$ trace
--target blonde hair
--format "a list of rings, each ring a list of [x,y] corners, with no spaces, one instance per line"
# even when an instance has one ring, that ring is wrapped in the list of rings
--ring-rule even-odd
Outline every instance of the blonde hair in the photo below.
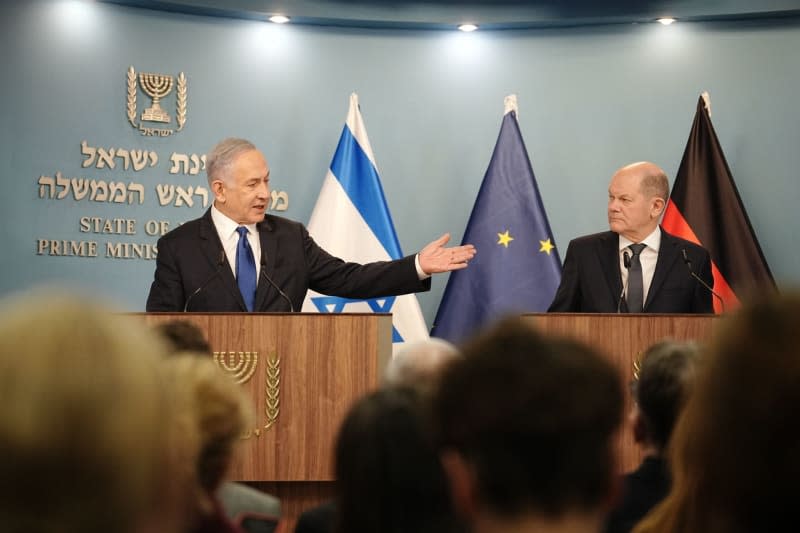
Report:
[[[179,399],[182,425],[190,424],[197,434],[199,451],[192,466],[196,477],[196,508],[201,512],[210,512],[212,496],[226,475],[235,451],[235,447],[252,418],[249,406],[241,388],[207,356],[186,352],[172,356],[162,362],[171,387]]]
[[[172,504],[170,484],[176,482],[171,461],[175,443],[170,430],[171,412],[158,361],[165,348],[150,330],[133,318],[116,315],[98,304],[86,302],[84,297],[44,291],[13,298],[0,311],[0,492],[0,521],[5,532],[83,532],[131,531]],[[172,531],[167,523],[161,523],[161,531]]]

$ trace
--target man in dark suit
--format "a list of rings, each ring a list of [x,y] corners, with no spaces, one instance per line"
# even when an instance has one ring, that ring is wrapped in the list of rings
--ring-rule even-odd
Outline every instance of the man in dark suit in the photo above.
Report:
[[[200,218],[186,223],[163,236],[159,241],[155,275],[146,304],[147,311],[194,311],[215,312],[258,311],[299,311],[309,288],[324,294],[353,298],[371,298],[429,290],[431,274],[464,268],[476,252],[472,245],[445,248],[449,235],[444,235],[426,246],[420,253],[398,260],[364,264],[349,263],[330,255],[316,244],[302,224],[281,217],[265,214],[269,197],[269,167],[262,153],[251,142],[241,139],[226,139],[215,146],[207,156],[208,183],[215,197],[212,207]]]
[[[608,215],[610,231],[577,238],[569,243],[564,263],[561,283],[548,311],[600,313],[628,312],[661,313],[713,313],[712,292],[692,276],[692,271],[709,286],[713,286],[710,255],[700,246],[667,233],[658,224],[667,202],[669,191],[668,181],[665,172],[653,163],[639,162],[621,168],[614,175],[609,186]]]

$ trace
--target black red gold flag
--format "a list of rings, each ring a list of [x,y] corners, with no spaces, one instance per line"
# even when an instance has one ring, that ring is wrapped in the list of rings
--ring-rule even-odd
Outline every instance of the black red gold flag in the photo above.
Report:
[[[714,290],[725,302],[724,309],[729,310],[738,306],[741,298],[755,291],[775,290],[775,283],[744,207],[710,119],[704,100],[701,96],[684,154],[675,181],[662,224],[666,231],[704,246],[710,253],[713,263]],[[723,310],[721,302],[714,298],[715,310],[718,314]]]

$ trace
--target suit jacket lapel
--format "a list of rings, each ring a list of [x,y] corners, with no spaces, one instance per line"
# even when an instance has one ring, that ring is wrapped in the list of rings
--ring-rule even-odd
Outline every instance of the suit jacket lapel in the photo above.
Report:
[[[606,286],[609,290],[608,296],[611,302],[611,309],[616,310],[618,305],[618,299],[622,289],[621,275],[619,268],[619,239],[617,234],[612,232],[605,232],[599,241],[598,258],[603,273],[606,279]]]
[[[274,280],[275,267],[278,249],[278,244],[273,231],[273,226],[267,218],[257,225],[258,229],[262,256],[261,266],[264,270],[264,274]],[[269,284],[264,275],[260,275],[257,286],[255,309],[260,310],[264,308],[266,303],[268,294],[275,289]]]
[[[223,248],[218,233],[211,217],[210,208],[202,218],[199,232],[201,247],[204,253],[216,270]],[[246,311],[247,309],[232,270],[232,267],[226,259],[224,264],[220,271],[220,276],[226,289],[235,297],[242,311]]]
[[[661,242],[656,265],[654,273],[643,310],[646,311],[648,306],[652,303],[658,292],[672,269],[675,262],[679,257],[679,252],[676,240],[661,228]]]

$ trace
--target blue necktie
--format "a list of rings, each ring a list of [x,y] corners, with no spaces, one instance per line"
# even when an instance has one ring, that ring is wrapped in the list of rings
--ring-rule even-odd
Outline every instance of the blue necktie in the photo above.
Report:
[[[238,285],[246,305],[248,311],[253,311],[255,301],[256,285],[256,268],[253,253],[247,238],[248,228],[241,226],[236,229],[239,234],[239,239],[237,247],[236,264],[236,276]]]

